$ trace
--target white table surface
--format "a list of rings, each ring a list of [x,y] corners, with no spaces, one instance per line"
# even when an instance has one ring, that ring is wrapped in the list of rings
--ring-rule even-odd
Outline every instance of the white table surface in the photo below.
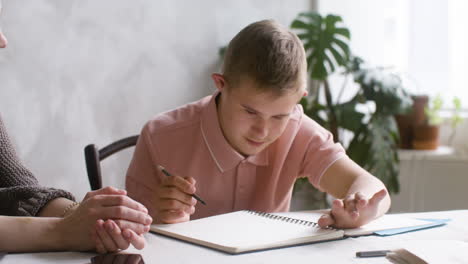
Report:
[[[183,242],[153,234],[146,234],[147,244],[144,250],[139,251],[132,248],[126,251],[142,254],[146,263],[169,263],[173,264],[182,263],[265,263],[269,264],[310,263],[391,263],[384,258],[369,258],[363,259],[355,257],[355,251],[362,251],[398,248],[401,243],[407,240],[442,240],[451,239],[464,241],[468,242],[468,210],[449,211],[401,214],[421,218],[450,218],[451,220],[448,224],[442,227],[435,228],[386,237],[370,236],[360,237],[294,247],[250,253],[239,255],[231,255]],[[74,252],[57,252],[55,253],[40,253],[8,254],[1,259],[1,263],[27,264],[32,263],[75,263],[79,264],[90,263],[90,259],[95,254]]]

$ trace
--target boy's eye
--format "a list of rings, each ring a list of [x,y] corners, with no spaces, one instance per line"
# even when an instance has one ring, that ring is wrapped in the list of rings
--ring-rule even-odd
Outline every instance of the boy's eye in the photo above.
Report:
[[[245,109],[246,112],[251,115],[256,114],[254,111],[247,109]]]
[[[284,119],[285,116],[274,116],[274,119],[280,120]]]

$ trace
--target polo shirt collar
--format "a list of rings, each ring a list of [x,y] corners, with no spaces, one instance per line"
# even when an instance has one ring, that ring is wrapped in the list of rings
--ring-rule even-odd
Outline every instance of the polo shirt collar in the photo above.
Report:
[[[246,158],[235,150],[227,141],[222,132],[219,121],[216,104],[216,98],[219,94],[219,90],[212,95],[212,96],[208,104],[204,108],[201,115],[201,127],[203,138],[212,158],[221,172],[224,172],[234,168],[241,162],[245,160],[248,162],[258,166],[268,166],[268,150],[270,146],[265,149],[261,152],[255,155],[252,155]]]

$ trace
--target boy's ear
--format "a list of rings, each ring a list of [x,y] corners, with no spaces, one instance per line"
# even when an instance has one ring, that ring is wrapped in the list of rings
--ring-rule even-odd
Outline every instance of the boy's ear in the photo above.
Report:
[[[226,85],[226,82],[223,75],[218,73],[213,73],[211,76],[214,83],[214,84],[218,90],[219,91],[221,92]]]

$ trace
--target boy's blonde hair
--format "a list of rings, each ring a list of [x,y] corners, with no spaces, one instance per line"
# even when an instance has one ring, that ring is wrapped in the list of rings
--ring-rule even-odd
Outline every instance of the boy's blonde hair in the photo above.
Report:
[[[283,26],[272,20],[263,20],[249,25],[238,33],[230,42],[227,48],[224,56],[223,73],[228,83],[232,86],[237,86],[242,78],[247,77],[254,81],[259,87],[259,89],[273,91],[278,94],[283,94],[284,92],[299,89],[301,85],[305,85],[307,68],[305,51],[302,43],[296,35]]]

